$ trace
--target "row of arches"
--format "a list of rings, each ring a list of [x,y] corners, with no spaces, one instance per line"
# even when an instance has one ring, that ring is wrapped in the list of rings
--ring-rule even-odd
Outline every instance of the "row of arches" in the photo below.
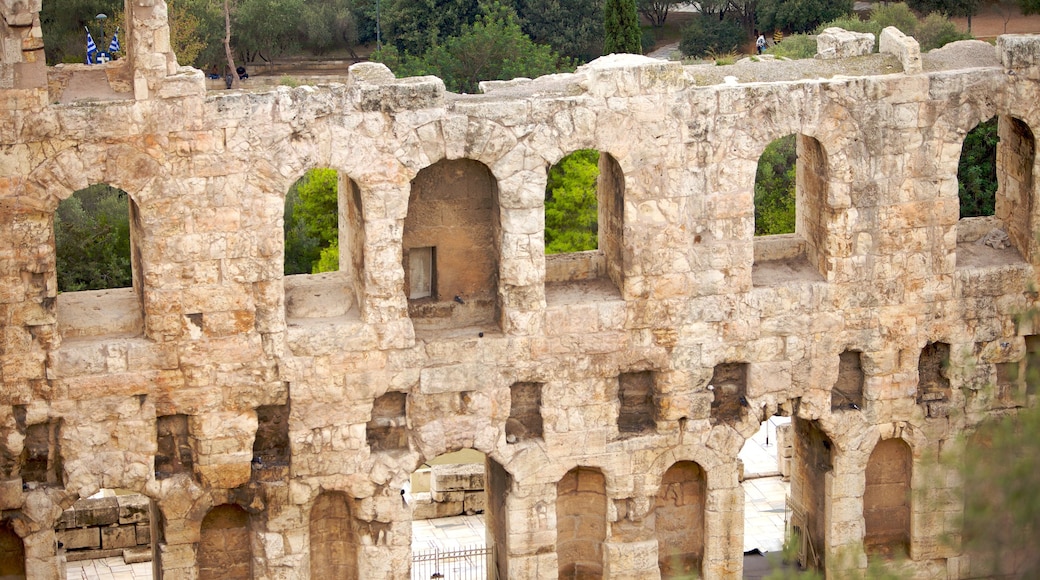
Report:
[[[710,494],[707,473],[696,461],[679,460],[664,472],[647,521],[658,544],[658,568],[662,578],[685,578],[701,575],[707,542],[706,511]],[[555,526],[559,578],[605,578],[605,544],[609,537],[607,481],[600,468],[579,465],[566,472],[556,485]],[[869,555],[889,556],[909,553],[911,534],[911,483],[912,457],[910,447],[901,439],[879,440],[866,463],[863,509],[865,523],[864,546]],[[324,491],[313,501],[308,518],[310,578],[358,579],[359,557],[364,547],[378,540],[361,538],[372,530],[360,530],[352,498],[341,491]],[[228,503],[212,507],[201,520],[196,563],[200,580],[247,580],[252,577],[254,553],[254,516],[238,504]],[[792,520],[794,533],[804,536],[817,560],[808,562],[822,567],[826,549],[826,494],[821,480],[832,468],[829,439],[810,421],[801,421],[808,437],[800,444],[812,453],[799,459],[791,500],[799,505]],[[508,573],[508,530],[507,497],[513,487],[512,475],[490,457],[487,461],[488,537],[498,546],[493,563],[502,578]],[[25,578],[25,547],[9,521],[0,523],[0,578]],[[163,525],[161,516],[151,523],[157,528]],[[154,538],[162,539],[162,529],[154,529]],[[163,551],[155,549],[157,558]]]
[[[501,248],[515,243],[503,235],[497,179],[486,166],[472,159],[443,160],[420,171],[413,180],[403,231],[401,262],[410,317],[420,325],[454,327],[496,322],[500,312],[499,283]],[[331,169],[312,170],[292,186],[286,196],[283,247],[286,318],[325,318],[359,313],[364,298],[365,226],[361,190],[354,180]],[[578,150],[549,169],[544,220],[547,284],[594,279],[609,281],[615,291],[624,290],[624,174],[613,156],[593,150]],[[828,246],[830,232],[841,222],[840,211],[829,204],[828,184],[831,179],[824,145],[810,135],[791,135],[775,141],[761,155],[755,185],[755,284],[769,284],[770,277],[763,273],[771,261],[805,262],[809,277],[827,277],[837,256]],[[142,235],[139,212],[130,194],[100,184],[82,190],[60,203],[54,218],[59,289],[65,293],[84,290],[133,288],[110,294],[109,302],[141,303],[141,258],[134,241]],[[963,160],[959,179],[963,213],[958,239],[967,244],[999,228],[1019,256],[1027,258],[1032,254],[1034,136],[1024,121],[1006,116],[982,124],[965,141],[986,141],[993,159],[976,162],[992,170],[993,178],[973,176],[978,168]],[[107,333],[88,325],[81,334],[139,334],[143,326],[139,306],[104,322]],[[964,246],[961,264],[994,258]],[[62,296],[59,301],[75,311],[75,296]],[[982,194],[963,192],[988,183],[993,185]],[[995,216],[996,222],[977,222],[987,215]]]

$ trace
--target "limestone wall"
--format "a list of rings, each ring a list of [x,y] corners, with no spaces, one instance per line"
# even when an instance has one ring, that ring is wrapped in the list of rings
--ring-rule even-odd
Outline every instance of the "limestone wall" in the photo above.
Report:
[[[936,500],[909,505],[909,575],[958,578],[968,571],[966,556],[939,536],[958,534],[955,477],[920,477],[918,469],[986,416],[1032,402],[1036,395],[1012,378],[1040,331],[1016,314],[1035,305],[1035,128],[1040,126],[1040,38],[1003,36],[997,47],[972,42],[922,56],[922,74],[904,74],[892,55],[866,56],[844,74],[816,73],[838,61],[748,64],[721,71],[628,57],[606,57],[572,74],[490,87],[488,95],[449,95],[437,78],[396,79],[376,65],[355,66],[339,85],[203,94],[195,71],[176,68],[162,42],[161,1],[133,0],[153,34],[133,41],[134,99],[53,104],[42,85],[0,90],[0,510],[23,544],[28,578],[59,578],[55,531],[64,508],[102,488],[123,488],[150,496],[162,517],[158,564],[167,577],[303,578],[354,568],[359,578],[408,578],[411,514],[399,491],[424,460],[469,447],[489,456],[488,509],[502,576],[549,579],[580,564],[615,578],[655,578],[661,554],[687,554],[707,578],[740,578],[743,514],[736,453],[764,419],[777,411],[796,416],[830,444],[830,464],[807,490],[827,503],[813,525],[832,577],[866,566],[866,481],[872,453],[879,440],[902,439],[911,453],[910,487]],[[411,221],[410,202],[421,172],[450,172],[462,161],[485,172],[458,190],[485,205],[465,216],[483,236],[475,264],[493,269],[471,279],[488,305],[470,313],[446,294],[423,306],[447,314],[445,324],[422,324],[405,289],[405,240],[433,222]],[[133,200],[134,288],[113,295],[57,295],[52,217],[59,200],[95,182],[123,188]],[[350,249],[338,276],[316,279],[299,316],[289,316],[290,295],[309,285],[282,276],[284,196],[294,180],[315,167],[331,167],[357,187],[341,205]],[[550,273],[544,253],[544,193],[549,166],[583,147],[601,150],[602,192],[612,198],[601,253]],[[993,115],[1001,116],[1000,192],[994,223],[1010,235],[1007,249],[960,242],[956,171],[964,134]],[[753,237],[756,161],[770,141],[794,132],[804,152],[798,231],[779,241]],[[703,507],[703,545],[662,546],[672,535],[654,523],[661,490],[689,485],[678,514]],[[862,404],[834,406],[833,393],[845,351],[861,352]],[[948,344],[947,385],[922,396],[918,361],[927,345]],[[577,536],[564,528],[579,515],[592,522]],[[737,82],[710,80],[729,71]],[[321,316],[321,303],[341,305]]]

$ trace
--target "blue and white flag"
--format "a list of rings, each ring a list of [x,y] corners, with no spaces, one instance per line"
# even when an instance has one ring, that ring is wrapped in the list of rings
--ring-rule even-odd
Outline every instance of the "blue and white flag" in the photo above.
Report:
[[[87,61],[88,64],[95,64],[95,56],[97,52],[97,47],[88,28],[87,31],[87,39],[86,43]]]
[[[113,53],[120,51],[120,46],[118,38],[118,34],[119,30],[117,28],[116,32],[115,32],[109,45],[108,52]]]

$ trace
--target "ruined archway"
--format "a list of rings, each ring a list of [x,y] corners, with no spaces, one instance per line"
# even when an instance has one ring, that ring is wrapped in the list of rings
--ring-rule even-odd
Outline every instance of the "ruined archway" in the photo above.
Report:
[[[754,189],[755,213],[755,232],[753,284],[766,286],[789,280],[794,276],[798,279],[817,280],[827,272],[827,204],[829,175],[826,150],[816,138],[802,134],[791,134],[774,141],[767,146],[759,160]]]
[[[310,559],[310,574],[312,578],[333,578],[341,580],[356,580],[358,576],[358,551],[359,547],[349,499],[344,492],[326,492],[321,493],[312,506],[309,519]]]
[[[249,580],[252,576],[252,556],[249,515],[242,507],[231,504],[222,504],[211,509],[202,521],[197,553],[198,573],[199,580]]]
[[[359,186],[350,178],[334,169],[312,169],[291,186],[285,198],[283,260],[286,319],[358,317],[363,297],[364,239],[363,209]]]
[[[890,557],[909,554],[911,535],[910,521],[911,513],[910,497],[912,470],[912,455],[910,447],[901,439],[894,438],[880,441],[875,447],[868,460],[865,473],[866,482],[863,499],[865,527],[864,548],[868,556]]]
[[[705,506],[707,494],[707,480],[705,472],[696,462],[681,461],[672,465],[664,474],[660,489],[655,499],[654,521],[658,548],[658,564],[662,579],[700,577],[704,555],[705,535]]]
[[[404,225],[403,246],[404,287],[410,316],[417,329],[439,329],[475,325],[497,325],[498,305],[498,269],[501,234],[497,179],[483,163],[467,159],[441,161],[420,171],[412,181],[407,214]]]
[[[606,517],[607,501],[604,476],[599,469],[584,467],[575,467],[566,473],[557,485],[556,519],[557,537],[556,544],[559,578],[570,580],[588,580],[602,578],[604,558],[603,546],[606,536]]]

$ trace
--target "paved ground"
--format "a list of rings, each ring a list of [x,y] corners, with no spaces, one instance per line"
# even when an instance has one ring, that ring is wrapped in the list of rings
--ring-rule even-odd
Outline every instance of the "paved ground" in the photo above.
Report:
[[[126,565],[121,556],[103,559],[74,562],[68,563],[66,568],[67,574],[67,580],[143,580],[152,578],[152,562],[146,562]]]

